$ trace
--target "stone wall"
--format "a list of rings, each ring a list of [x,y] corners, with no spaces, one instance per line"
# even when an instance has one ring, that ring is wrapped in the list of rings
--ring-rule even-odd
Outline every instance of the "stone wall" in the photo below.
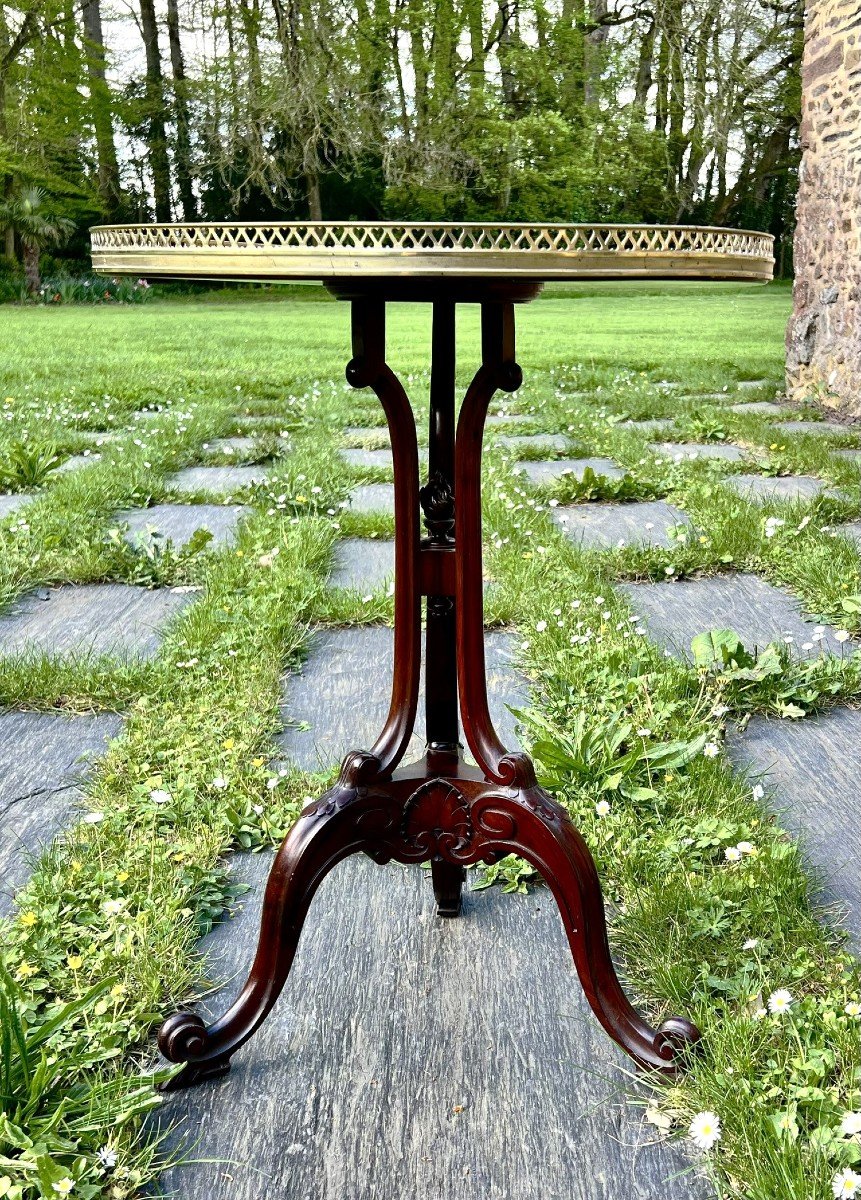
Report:
[[[861,0],[808,0],[805,30],[801,140],[803,151],[799,189],[794,257],[795,263],[794,310],[787,329],[787,393],[795,399],[814,397],[848,415],[861,417]]]

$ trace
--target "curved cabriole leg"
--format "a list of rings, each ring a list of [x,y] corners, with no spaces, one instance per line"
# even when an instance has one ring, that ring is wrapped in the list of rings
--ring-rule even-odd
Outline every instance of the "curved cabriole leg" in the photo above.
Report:
[[[698,1029],[684,1017],[670,1017],[656,1029],[647,1023],[631,1004],[621,986],[611,957],[599,878],[589,850],[567,813],[532,781],[523,778],[523,789],[513,796],[493,795],[477,802],[473,809],[473,820],[484,851],[519,854],[537,868],[556,899],[579,978],[591,1008],[609,1036],[642,1067],[673,1076],[683,1063],[685,1055],[701,1038]]]
[[[270,1011],[282,990],[293,961],[310,903],[322,880],[336,864],[354,852],[366,851],[379,860],[380,843],[397,823],[391,801],[363,784],[379,770],[379,762],[370,755],[355,753],[346,757],[338,783],[315,804],[306,808],[282,844],[268,878],[255,960],[243,989],[226,1013],[207,1027],[198,1015],[187,1011],[174,1014],[163,1023],[157,1037],[162,1054],[171,1062],[188,1064],[162,1088],[173,1091],[227,1071],[232,1054],[249,1039]]]

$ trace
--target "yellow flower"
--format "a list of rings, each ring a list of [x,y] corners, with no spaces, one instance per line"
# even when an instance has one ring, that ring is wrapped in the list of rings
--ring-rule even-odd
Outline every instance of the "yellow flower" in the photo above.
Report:
[[[222,748],[228,751],[233,750],[235,745],[235,739],[231,737],[227,737],[222,743]]]
[[[265,759],[261,757],[259,757],[252,760],[252,767],[258,768],[264,765]]]
[[[119,871],[116,877],[118,882],[122,883],[128,880],[130,874],[126,871]]]
[[[244,551],[240,550],[236,550],[236,556],[239,557],[244,557]]]
[[[83,957],[80,955],[70,955],[67,959],[67,964],[72,971],[76,971],[80,970],[83,964]]]
[[[303,495],[297,495],[294,502],[303,504],[307,502],[307,498]]]
[[[71,860],[71,867],[74,872],[79,872],[82,868],[82,864],[80,860]]]
[[[19,918],[20,923],[26,928],[30,928],[36,925],[38,921],[36,914],[29,910],[22,913]]]
[[[115,999],[121,997],[126,991],[125,985],[121,984],[115,984],[110,991],[110,996]]]
[[[24,980],[37,973],[37,968],[33,966],[27,961],[23,961],[19,966],[15,974],[17,979]]]

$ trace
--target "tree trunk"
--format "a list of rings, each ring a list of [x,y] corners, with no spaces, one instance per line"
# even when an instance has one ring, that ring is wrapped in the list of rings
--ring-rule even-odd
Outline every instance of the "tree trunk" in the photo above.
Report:
[[[114,137],[110,91],[106,82],[105,55],[100,0],[82,0],[81,13],[84,35],[84,44],[89,86],[91,111],[96,142],[98,166],[99,193],[107,218],[113,220],[120,214],[121,200],[118,163]]]
[[[306,188],[310,221],[319,221],[323,220],[319,172],[313,167],[306,169]]]
[[[156,221],[168,223],[171,219],[171,183],[165,124],[164,88],[154,0],[140,0],[141,25],[146,61],[146,93],[149,127],[149,153],[155,202]]]
[[[167,21],[174,92],[174,108],[176,127],[175,157],[177,183],[185,221],[195,221],[197,216],[197,207],[193,187],[191,156],[190,118],[187,97],[187,84],[181,40],[177,0],[167,0]]]
[[[30,295],[38,295],[41,286],[40,265],[40,252],[38,247],[24,242],[23,251],[24,268],[27,288]]]
[[[606,43],[609,35],[609,28],[604,22],[608,15],[608,0],[591,0],[590,11],[590,22],[592,26],[585,43],[584,101],[587,106],[595,105],[599,99],[601,77],[604,67]]]

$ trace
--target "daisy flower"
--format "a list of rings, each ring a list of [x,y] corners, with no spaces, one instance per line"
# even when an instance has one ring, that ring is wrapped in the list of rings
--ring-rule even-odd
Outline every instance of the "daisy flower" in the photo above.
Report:
[[[714,1113],[710,1111],[705,1111],[697,1114],[691,1122],[689,1129],[689,1135],[697,1147],[702,1150],[709,1151],[721,1139],[721,1129],[720,1118]]]
[[[832,1182],[832,1193],[836,1200],[843,1198],[854,1198],[861,1187],[861,1176],[848,1167],[834,1175]]]
[[[861,1112],[847,1111],[842,1118],[840,1127],[841,1133],[845,1136],[854,1136],[861,1133]]]
[[[794,998],[787,989],[782,988],[774,991],[768,998],[767,1005],[769,1012],[775,1015],[782,1015],[788,1012],[794,1002]]]

